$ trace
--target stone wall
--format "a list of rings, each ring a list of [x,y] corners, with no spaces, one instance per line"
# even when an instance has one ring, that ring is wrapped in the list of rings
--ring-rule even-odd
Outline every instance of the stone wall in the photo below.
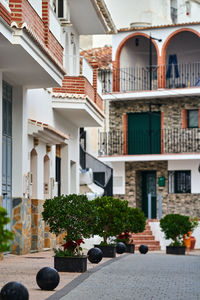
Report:
[[[168,170],[167,161],[151,161],[149,162],[126,162],[125,164],[126,180],[125,195],[115,195],[113,196],[119,198],[122,200],[128,200],[131,207],[137,207],[141,209],[142,205],[142,198],[141,194],[142,190],[141,181],[141,171],[156,171],[156,186],[157,200],[160,192],[162,195],[162,216],[171,213],[178,213],[195,217],[200,217],[200,194],[168,194]],[[158,187],[158,177],[165,176],[165,187]],[[157,201],[157,218],[158,216],[158,199]]]
[[[13,201],[13,224],[12,229],[14,233],[14,240],[12,246],[12,253],[15,254],[25,254],[30,252],[31,248],[31,201],[30,199],[22,198],[14,198]]]
[[[42,219],[42,213],[44,200],[32,199],[31,200],[31,250],[36,250],[41,251],[44,247],[44,222]]]
[[[175,128],[182,128],[182,109],[200,109],[200,97],[190,97],[180,98],[176,98],[156,99],[151,99],[151,108],[152,112],[159,111],[164,113],[163,127],[166,129]],[[149,105],[150,101],[145,99],[139,100],[130,100],[114,101],[110,102],[109,112],[110,116],[109,124],[110,130],[123,130],[123,121],[122,117],[124,113],[139,112],[149,112]]]

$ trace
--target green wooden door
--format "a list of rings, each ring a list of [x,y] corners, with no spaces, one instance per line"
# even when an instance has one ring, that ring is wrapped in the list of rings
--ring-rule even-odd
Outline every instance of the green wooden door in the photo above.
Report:
[[[154,171],[144,171],[146,172],[142,172],[142,210],[147,218],[148,216],[148,194],[151,193],[151,214],[152,218],[156,218],[156,172]]]
[[[161,153],[161,116],[160,112],[149,112],[145,113],[129,113],[128,116],[128,154],[157,154]]]

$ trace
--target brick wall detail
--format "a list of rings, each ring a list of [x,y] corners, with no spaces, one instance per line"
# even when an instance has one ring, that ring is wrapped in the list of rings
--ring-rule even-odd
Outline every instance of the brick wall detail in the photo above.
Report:
[[[90,100],[94,102],[102,111],[103,109],[103,101],[101,97],[97,94],[96,101],[95,98],[95,92],[94,88],[87,79],[83,76],[65,76],[62,83],[62,87],[60,88],[55,88],[54,87],[53,92],[58,93],[62,93],[77,94],[84,95],[88,96]]]
[[[42,16],[42,20],[40,17],[27,0],[10,0],[10,4],[9,4],[11,11],[12,22],[13,21],[17,23],[18,27],[21,27],[23,23],[26,23],[30,31],[34,33],[37,38],[44,46],[48,48],[51,54],[51,59],[52,57],[55,61],[55,57],[62,66],[63,64],[63,48],[54,35],[50,32],[49,27],[49,0],[43,0],[42,9],[43,7]]]
[[[11,15],[9,11],[7,11],[7,9],[2,5],[4,4],[0,3],[0,17],[2,17],[10,26],[11,22]]]

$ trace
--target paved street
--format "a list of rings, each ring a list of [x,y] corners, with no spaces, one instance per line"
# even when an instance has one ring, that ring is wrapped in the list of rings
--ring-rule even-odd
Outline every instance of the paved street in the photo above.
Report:
[[[91,300],[95,299],[108,300],[127,300],[131,299],[148,300],[159,300],[163,299],[174,300],[187,300],[200,299],[200,257],[195,255],[183,256],[176,256],[161,254],[149,253],[145,255],[138,254],[131,255],[129,254],[117,259],[113,262],[109,261],[103,267],[99,265],[99,270],[94,273],[94,268],[91,272],[91,276],[86,273],[77,278],[64,288],[60,294],[56,293],[53,295],[51,299],[72,300]],[[62,293],[66,295],[61,297]]]

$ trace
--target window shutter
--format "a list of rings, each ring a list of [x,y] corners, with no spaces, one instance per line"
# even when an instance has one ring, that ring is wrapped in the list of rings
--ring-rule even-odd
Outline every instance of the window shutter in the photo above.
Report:
[[[188,110],[184,109],[182,111],[182,127],[183,129],[187,128],[187,111]]]
[[[127,142],[128,130],[127,115],[128,114],[123,114],[123,134],[124,138],[123,149],[123,154],[126,155],[128,154],[128,140]]]

